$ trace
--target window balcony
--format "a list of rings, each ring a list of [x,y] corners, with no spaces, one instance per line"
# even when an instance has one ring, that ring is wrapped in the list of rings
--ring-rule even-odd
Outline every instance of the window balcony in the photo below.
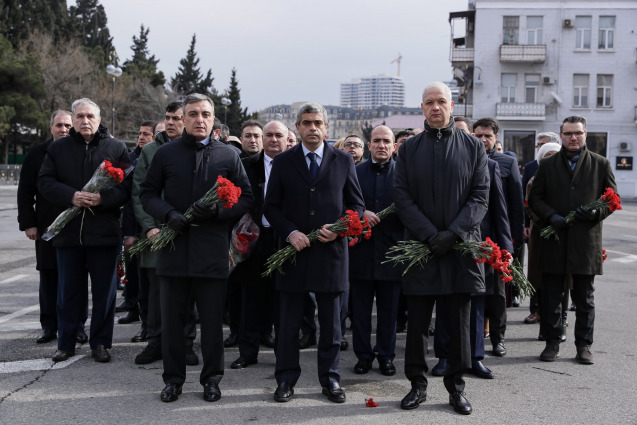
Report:
[[[453,116],[460,116],[469,117],[469,118],[473,117],[473,104],[469,104],[457,103],[454,105]]]
[[[546,45],[500,45],[500,61],[503,62],[532,63],[543,63],[546,59]]]
[[[459,63],[472,63],[474,60],[475,52],[475,48],[453,47],[451,54],[451,60],[452,64]]]
[[[535,121],[545,121],[545,105],[542,103],[496,103],[496,120]]]

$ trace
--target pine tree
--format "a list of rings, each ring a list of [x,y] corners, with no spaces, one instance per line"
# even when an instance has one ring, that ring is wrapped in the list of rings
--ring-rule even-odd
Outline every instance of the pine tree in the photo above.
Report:
[[[190,46],[187,52],[186,57],[180,60],[180,65],[177,72],[170,82],[172,89],[182,95],[193,93],[197,93],[216,96],[216,91],[213,87],[213,82],[212,73],[209,68],[205,78],[203,78],[199,68],[199,59],[195,50],[196,40],[196,34],[193,34]]]
[[[157,70],[157,65],[159,61],[154,55],[149,56],[148,40],[149,28],[145,28],[141,23],[139,38],[133,35],[133,44],[131,47],[133,54],[132,59],[124,62],[124,72],[136,78],[146,78],[150,80],[150,84],[154,87],[163,86],[166,82],[163,72]]]
[[[36,0],[4,0],[0,5],[0,34],[4,35],[8,41],[10,41],[14,48],[18,47],[19,43],[27,39],[32,32],[39,32],[53,35],[56,41],[66,38],[65,34],[68,34],[69,15],[66,5],[66,0],[50,0],[45,2]]]
[[[247,108],[241,109],[240,89],[238,87],[238,81],[236,77],[237,70],[233,67],[231,75],[230,85],[225,97],[227,97],[232,103],[228,106],[227,117],[227,124],[230,129],[230,133],[234,135],[239,135],[241,132],[241,124],[248,119],[254,119],[256,114],[247,114]],[[217,112],[218,116],[221,117],[221,113]]]
[[[82,44],[90,51],[93,58],[97,61],[100,66],[104,66],[108,63],[110,54],[114,51],[113,40],[107,26],[107,17],[103,6],[99,4],[99,0],[76,0],[76,6],[69,7],[69,12],[71,19],[71,25],[79,39],[83,40]]]

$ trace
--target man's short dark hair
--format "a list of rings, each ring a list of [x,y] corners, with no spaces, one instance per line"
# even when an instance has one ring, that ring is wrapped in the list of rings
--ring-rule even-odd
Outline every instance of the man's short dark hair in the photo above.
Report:
[[[473,126],[471,122],[468,118],[461,116],[458,116],[454,117],[454,122],[464,122],[467,126],[467,128],[470,133],[473,132]]]
[[[145,121],[143,121],[140,125],[140,127],[151,127],[151,130],[154,136],[155,133],[155,130],[157,123],[158,122],[147,120]]]
[[[491,128],[493,130],[494,134],[498,134],[499,130],[499,126],[496,120],[495,120],[491,118],[481,118],[474,123],[473,126],[474,130],[477,127]]]
[[[58,115],[67,115],[71,117],[72,117],[72,113],[70,111],[58,109],[51,115],[50,121],[50,125],[52,126],[55,119]]]
[[[246,120],[246,121],[242,123],[241,130],[242,134],[243,132],[243,131],[246,127],[250,127],[254,126],[258,127],[262,130],[263,130],[263,126],[259,121],[255,120]]]
[[[327,112],[323,106],[317,103],[313,102],[302,104],[297,114],[295,125],[299,125],[301,122],[301,118],[303,114],[312,113],[319,113],[323,116],[323,120],[326,125],[328,123],[328,119]]]
[[[402,130],[397,133],[396,132],[395,139],[397,140],[405,136],[409,136],[410,137],[415,135],[415,132],[411,129],[404,129],[406,130]]]
[[[197,103],[203,101],[204,101],[208,102],[211,106],[213,114],[214,116],[215,107],[214,109],[214,104],[211,98],[205,95],[197,93],[192,93],[187,95],[184,99],[182,103],[182,107],[185,114],[186,105],[191,104]]]
[[[213,127],[212,126],[213,131],[221,128],[221,124],[222,125],[220,121],[217,117],[215,117]]]
[[[584,130],[586,130],[586,120],[584,117],[580,116],[570,116],[566,118],[563,121],[562,125],[560,125],[560,133],[562,133],[564,123],[572,123],[574,124],[578,123],[582,123]]]
[[[177,102],[172,102],[168,104],[165,110],[165,112],[173,113],[180,109],[182,109],[182,102],[181,102],[175,101]]]

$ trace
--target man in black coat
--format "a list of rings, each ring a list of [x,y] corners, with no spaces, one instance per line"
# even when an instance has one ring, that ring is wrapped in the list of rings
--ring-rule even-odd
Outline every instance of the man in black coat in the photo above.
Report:
[[[323,393],[330,401],[341,403],[345,401],[345,394],[340,385],[339,354],[341,337],[340,314],[343,291],[348,287],[348,263],[347,240],[326,229],[350,209],[362,216],[364,205],[351,156],[325,143],[327,128],[327,113],[321,105],[314,103],[303,104],[297,114],[296,125],[303,143],[278,155],[274,158],[264,206],[265,217],[277,233],[280,248],[290,243],[296,250],[296,261],[285,264],[276,281],[276,287],[280,294],[280,308],[279,331],[277,336],[275,377],[278,386],[274,394],[275,401],[286,402],[292,398],[294,387],[301,373],[299,361],[299,334],[307,292],[315,292],[318,309],[318,319],[321,330],[318,345],[318,374]],[[319,240],[311,244],[306,234],[320,228]]]
[[[499,126],[496,120],[489,118],[482,118],[474,123],[474,136],[482,141],[489,158],[498,162],[502,179],[502,187],[506,201],[512,241],[514,250],[513,254],[514,258],[519,258],[524,242],[524,201],[520,174],[517,161],[511,157],[496,151],[495,146],[498,136]],[[487,297],[486,314],[489,318],[490,332],[490,337],[493,348],[492,354],[502,357],[506,354],[506,347],[504,341],[507,317],[506,310],[506,293],[499,297]]]
[[[48,147],[52,141],[68,136],[69,132],[73,125],[70,111],[58,110],[51,115],[50,130],[53,137],[45,142],[32,146],[25,158],[21,170],[17,193],[18,215],[19,228],[30,239],[35,241],[36,255],[36,268],[39,272],[40,280],[39,290],[40,320],[43,333],[37,338],[36,343],[46,343],[56,338],[58,328],[56,306],[58,283],[58,277],[56,253],[51,241],[45,241],[40,238],[45,232],[47,228],[56,218],[56,207],[37,191],[37,178]],[[87,343],[88,337],[84,330],[84,324],[87,318],[85,313],[77,332],[76,340],[80,343]]]
[[[116,258],[121,241],[120,220],[120,208],[130,197],[131,183],[129,179],[94,193],[81,190],[104,160],[128,166],[128,154],[124,143],[111,137],[106,127],[102,126],[99,107],[88,98],[75,100],[72,105],[72,116],[73,126],[69,135],[50,144],[38,178],[38,191],[56,206],[58,214],[71,205],[82,209],[81,213],[70,221],[52,241],[57,251],[57,260],[59,275],[57,310],[59,334],[57,351],[53,357],[53,361],[63,361],[74,355],[77,330],[84,314],[88,288],[88,275],[90,275],[93,304],[89,339],[93,358],[99,362],[109,362],[111,357],[108,351],[112,344],[116,290],[115,280]]]
[[[397,311],[401,287],[401,278],[402,268],[389,264],[383,264],[387,250],[404,237],[404,228],[397,215],[391,214],[382,220],[375,214],[393,204],[393,185],[395,162],[392,158],[395,144],[393,132],[388,127],[381,125],[372,130],[371,139],[368,145],[371,159],[358,164],[356,171],[367,208],[364,213],[373,228],[370,240],[363,240],[350,248],[350,267],[349,271],[350,283],[351,319],[354,351],[358,360],[353,371],[358,374],[365,374],[371,369],[373,360],[377,358],[382,375],[391,376],[397,372],[393,362],[395,355]],[[376,301],[377,320],[375,352],[371,345],[372,311],[375,297]]]
[[[437,81],[428,85],[424,90],[422,107],[425,118],[425,131],[405,141],[399,149],[394,182],[394,197],[398,214],[406,229],[406,238],[427,244],[433,256],[423,267],[414,266],[403,276],[403,290],[407,299],[409,320],[405,357],[405,375],[411,382],[412,390],[401,400],[401,409],[413,409],[426,399],[427,380],[425,374],[428,369],[425,357],[427,346],[427,332],[434,302],[441,303],[450,316],[446,323],[450,338],[450,366],[443,380],[449,395],[449,402],[459,414],[471,414],[472,406],[464,396],[463,372],[471,366],[470,327],[471,294],[485,293],[483,265],[476,263],[470,255],[465,255],[452,248],[459,241],[481,241],[479,226],[487,210],[488,202],[489,178],[485,150],[476,139],[455,127],[451,115],[454,105],[449,87]]]
[[[259,351],[259,345],[265,332],[270,330],[274,317],[274,305],[275,301],[274,276],[263,277],[264,265],[267,258],[275,252],[276,246],[273,229],[263,214],[264,199],[268,182],[272,168],[272,161],[275,156],[287,149],[288,129],[284,124],[278,121],[271,121],[263,127],[263,150],[257,154],[242,159],[255,198],[250,211],[252,219],[258,226],[260,234],[252,253],[246,260],[238,264],[230,277],[230,285],[234,285],[241,289],[240,325],[238,334],[239,346],[239,357],[230,365],[234,369],[240,369],[256,363]]]
[[[194,295],[201,324],[201,346],[203,366],[200,376],[204,400],[214,402],[221,398],[219,383],[224,374],[222,321],[228,274],[228,222],[244,215],[253,200],[250,186],[239,157],[233,149],[211,137],[214,120],[214,107],[211,98],[200,94],[189,94],[184,100],[184,132],[180,140],[162,145],[155,154],[141,186],[140,199],[146,212],[177,232],[175,239],[165,247],[159,250],[156,272],[159,280],[162,330],[162,354],[164,367],[163,378],[166,385],[159,396],[163,402],[171,402],[177,400],[186,378],[186,361],[183,340],[189,309],[189,298]],[[197,201],[215,184],[220,175],[241,188],[242,193],[237,203],[231,208],[225,208],[217,203],[209,208]],[[188,221],[183,213],[192,205],[192,221]]]

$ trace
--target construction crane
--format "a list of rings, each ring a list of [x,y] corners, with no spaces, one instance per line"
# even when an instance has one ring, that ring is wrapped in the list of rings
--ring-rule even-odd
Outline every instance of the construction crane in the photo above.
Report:
[[[397,63],[397,76],[400,77],[400,66],[402,58],[402,56],[400,52],[399,51],[399,55],[397,58],[390,62],[390,64]]]

